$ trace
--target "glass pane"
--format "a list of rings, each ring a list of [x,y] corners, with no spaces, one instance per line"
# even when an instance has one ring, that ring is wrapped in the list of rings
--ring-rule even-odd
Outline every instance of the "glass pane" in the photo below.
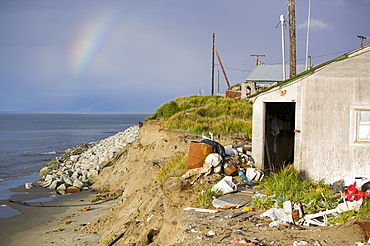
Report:
[[[363,122],[370,122],[370,111],[366,111],[362,110],[364,111],[360,111],[360,120],[361,124]]]
[[[359,128],[358,136],[359,140],[370,140],[370,125],[360,125]]]

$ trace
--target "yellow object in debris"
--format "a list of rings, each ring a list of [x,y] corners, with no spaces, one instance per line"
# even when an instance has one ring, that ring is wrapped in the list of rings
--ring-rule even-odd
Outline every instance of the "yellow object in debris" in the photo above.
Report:
[[[317,187],[316,192],[323,192],[324,190],[324,188],[318,188]]]
[[[253,211],[253,208],[251,207],[243,207],[243,210],[246,211]]]

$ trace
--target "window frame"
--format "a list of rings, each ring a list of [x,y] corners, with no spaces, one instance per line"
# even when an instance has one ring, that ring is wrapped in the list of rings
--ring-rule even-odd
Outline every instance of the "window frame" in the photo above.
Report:
[[[360,126],[363,125],[368,125],[365,123],[366,124],[361,124],[360,121],[360,117],[361,111],[369,111],[370,113],[370,105],[365,105],[367,106],[355,106],[351,107],[350,120],[351,125],[350,128],[350,143],[357,144],[370,144],[370,137],[368,138],[360,138],[359,134],[360,130]],[[370,121],[368,124],[370,125]]]
[[[367,138],[361,138],[360,135],[360,130],[361,126],[365,126],[366,128],[370,128],[370,121],[361,121],[361,112],[368,112],[370,115],[370,110],[366,110],[358,109],[356,113],[357,113],[356,122],[356,141],[361,142],[365,141],[366,142],[370,142],[370,133]],[[368,129],[369,130],[370,132],[370,129]]]

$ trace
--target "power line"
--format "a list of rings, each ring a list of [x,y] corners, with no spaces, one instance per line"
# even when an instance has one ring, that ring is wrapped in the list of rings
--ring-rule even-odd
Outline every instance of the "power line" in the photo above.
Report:
[[[326,54],[315,56],[311,56],[311,58],[318,58],[328,56],[340,54],[344,54],[349,52],[353,50],[344,50],[346,51],[341,51],[332,53]],[[277,62],[273,63],[270,63],[270,65],[282,64],[280,63],[282,62]],[[297,59],[300,60],[305,60],[305,58],[300,58],[302,59]]]
[[[237,71],[246,72],[249,70],[241,69],[233,68],[228,66],[224,66],[224,68],[226,68]],[[216,66],[221,66],[217,64],[216,64]]]

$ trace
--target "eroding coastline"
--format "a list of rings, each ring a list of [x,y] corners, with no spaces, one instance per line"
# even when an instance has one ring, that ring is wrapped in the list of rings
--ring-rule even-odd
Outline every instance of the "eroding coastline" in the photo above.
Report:
[[[124,152],[126,146],[134,141],[138,138],[140,131],[139,125],[136,125],[114,135],[96,142],[89,143],[84,145],[74,147],[66,150],[64,154],[48,163],[46,166],[41,169],[39,174],[43,181],[38,181],[42,187],[48,188],[52,190],[56,190],[61,193],[70,192],[76,192],[92,185],[94,179],[100,172],[104,168],[113,164],[116,159]],[[32,184],[26,184],[26,187],[32,188]]]

